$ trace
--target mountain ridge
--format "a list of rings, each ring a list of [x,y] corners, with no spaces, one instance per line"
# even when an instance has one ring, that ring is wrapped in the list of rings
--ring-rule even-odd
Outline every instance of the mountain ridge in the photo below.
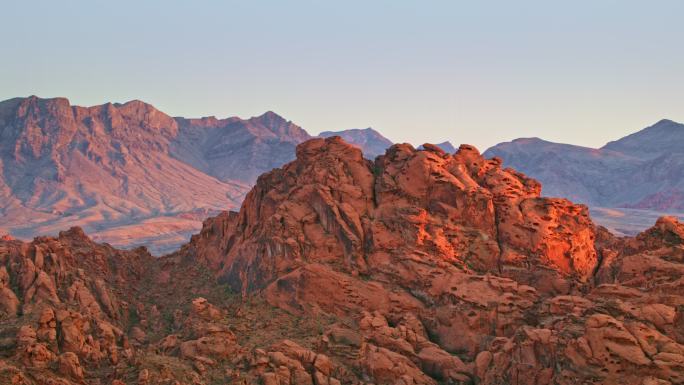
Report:
[[[644,129],[596,149],[592,148],[546,141],[536,138],[523,138],[498,144],[485,151],[486,156],[500,156],[506,164],[539,179],[545,187],[545,195],[567,196],[577,201],[597,207],[632,208],[662,211],[684,211],[684,201],[681,196],[684,189],[684,175],[680,171],[684,161],[684,125],[664,119]]]
[[[243,196],[259,175],[294,159],[296,145],[312,137],[305,130],[271,111],[246,119],[231,117],[220,119],[209,117],[195,119],[169,116],[148,103],[138,100],[85,107],[70,104],[67,98],[42,98],[31,96],[0,101],[0,198],[1,232],[24,238],[55,233],[62,228],[77,225],[84,227],[96,240],[111,242],[118,247],[145,244],[156,254],[171,251],[201,228],[202,213],[214,214],[223,209],[238,207]]]
[[[202,213],[215,214],[218,209],[236,207],[259,175],[293,160],[297,144],[314,137],[301,127],[271,111],[249,118],[230,117],[221,119],[214,117],[192,118],[172,117],[140,100],[86,107],[72,106],[66,98],[43,99],[32,96],[27,98],[15,98],[0,102],[0,169],[0,196],[5,200],[0,209],[3,220],[0,231],[24,238],[42,234],[54,234],[64,226],[81,225],[98,241],[108,241],[119,247],[146,244],[157,254],[172,250],[200,228]],[[498,156],[511,165],[542,181],[547,196],[564,196],[595,208],[621,208],[638,210],[675,213],[684,211],[684,176],[681,172],[684,159],[678,143],[682,125],[665,119],[645,129],[597,149],[549,142],[533,138],[519,139],[495,146],[485,152],[486,157]],[[319,136],[341,135],[363,149],[366,158],[382,155],[392,143],[371,128],[323,132]],[[615,211],[596,211],[598,218],[616,232],[628,228],[631,235],[644,228],[642,222],[613,224],[619,217],[598,215]],[[657,137],[655,148],[666,142],[667,148],[659,152],[639,147],[646,134]],[[449,153],[457,152],[450,142],[437,144]],[[192,185],[180,181],[193,180]],[[174,181],[177,175],[186,175]]]

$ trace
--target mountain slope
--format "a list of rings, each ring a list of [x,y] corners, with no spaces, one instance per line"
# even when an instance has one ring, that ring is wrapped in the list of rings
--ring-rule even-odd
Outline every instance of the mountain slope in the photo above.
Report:
[[[684,143],[684,125],[664,118],[655,124],[635,133],[615,141],[607,143],[602,149],[615,151],[643,159],[653,159],[668,153],[684,153],[684,148],[681,143]]]
[[[540,180],[545,187],[544,194],[548,196],[567,196],[580,202],[599,207],[622,207],[669,211],[684,211],[684,125],[664,120],[652,126],[598,149],[547,142],[536,138],[515,140],[511,142],[499,144],[485,151],[485,156],[502,158],[505,165],[518,169]]]
[[[66,98],[45,99],[30,97],[10,99],[0,104],[0,232],[24,238],[55,233],[66,227],[81,226],[97,240],[109,242],[120,247],[147,245],[155,253],[170,251],[184,242],[201,227],[201,220],[221,209],[237,207],[248,189],[259,175],[295,159],[295,146],[311,137],[305,130],[270,111],[260,116],[244,119],[233,117],[219,120],[213,117],[197,119],[173,118],[140,101],[89,107],[72,106]],[[374,130],[339,131],[374,157],[392,144]]]
[[[42,99],[32,97],[23,99],[14,99],[0,103],[0,177],[2,226],[4,230],[20,236],[55,233],[59,229],[77,224],[93,232],[134,224],[151,218],[189,216],[237,206],[248,187],[242,183],[218,180],[171,156],[170,146],[179,132],[176,121],[147,104],[137,101],[91,107],[71,106],[67,99]],[[192,223],[180,223],[179,232],[195,232],[199,223],[195,217]]]
[[[173,156],[222,181],[231,181],[235,180],[250,184],[254,183],[260,174],[282,165],[293,159],[296,145],[310,138],[309,134],[298,126],[269,111],[263,115],[249,119],[231,118],[219,120],[214,118],[192,119],[176,118],[179,126],[179,133],[174,139],[171,152]]]

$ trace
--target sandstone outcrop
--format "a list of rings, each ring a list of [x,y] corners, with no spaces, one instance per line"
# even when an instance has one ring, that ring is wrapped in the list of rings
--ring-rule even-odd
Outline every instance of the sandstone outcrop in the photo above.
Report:
[[[541,185],[511,169],[502,169],[500,159],[484,159],[474,148],[463,144],[455,154],[448,154],[436,146],[426,145],[419,152],[408,145],[395,145],[373,163],[362,158],[361,153],[337,138],[310,141],[298,146],[296,161],[261,177],[238,213],[223,220],[220,228],[234,231],[216,232],[194,239],[189,249],[194,256],[222,267],[216,276],[244,296],[262,292],[271,304],[296,314],[351,316],[358,326],[366,322],[360,314],[373,314],[397,324],[404,314],[412,314],[435,346],[418,351],[409,343],[380,337],[386,333],[359,334],[362,344],[338,347],[357,358],[353,362],[381,382],[404,381],[401,376],[418,368],[433,381],[482,381],[486,383],[570,383],[623,376],[627,378],[671,378],[675,373],[647,370],[624,358],[638,356],[639,352],[611,353],[612,368],[587,346],[606,350],[608,335],[598,335],[593,331],[606,328],[592,313],[614,317],[613,308],[626,316],[642,319],[641,327],[654,330],[677,344],[674,323],[678,283],[648,278],[650,273],[681,278],[680,263],[665,262],[678,254],[676,243],[681,240],[675,219],[662,219],[654,228],[633,239],[617,239],[591,222],[586,207],[561,199],[540,198]],[[667,299],[630,293],[630,285],[641,290],[650,285],[673,296]],[[368,355],[375,362],[406,362],[402,368],[369,366]],[[399,377],[386,378],[384,372],[400,373]],[[457,354],[457,363],[447,357]]]
[[[178,252],[156,259],[143,249],[122,251],[92,242],[78,227],[62,233],[57,238],[37,237],[32,243],[0,239],[0,383],[27,384],[276,384],[487,384],[491,385],[594,384],[676,384],[684,382],[684,225],[673,218],[661,218],[654,227],[633,238],[618,238],[592,223],[585,207],[562,199],[541,198],[540,184],[463,144],[454,155],[428,144],[417,150],[408,145],[394,145],[373,162],[364,159],[359,150],[334,137],[309,141],[297,146],[297,160],[261,176],[238,213],[224,213],[205,221],[203,230]]]

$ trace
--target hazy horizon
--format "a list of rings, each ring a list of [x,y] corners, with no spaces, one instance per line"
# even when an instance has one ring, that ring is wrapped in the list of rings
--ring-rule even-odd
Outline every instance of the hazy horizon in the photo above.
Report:
[[[198,117],[256,116],[270,109],[313,133],[371,127],[395,142],[435,142],[470,143],[481,149],[520,137],[539,137],[546,140],[596,148],[667,118],[684,123],[684,52],[678,48],[684,36],[684,26],[679,20],[684,4],[673,0],[644,3],[629,1],[576,2],[561,5],[538,1],[473,3],[395,1],[328,3],[308,1],[248,3],[238,2],[94,2],[76,1],[66,2],[5,3],[0,30],[8,37],[0,67],[0,100],[23,96],[65,97],[78,106],[140,99],[173,116]]]

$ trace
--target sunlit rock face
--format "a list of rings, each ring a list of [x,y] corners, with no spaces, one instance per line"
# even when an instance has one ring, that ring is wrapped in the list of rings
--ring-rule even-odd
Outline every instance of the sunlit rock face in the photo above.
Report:
[[[234,239],[227,243],[220,277],[234,285],[236,290],[249,291],[263,288],[284,272],[306,263],[334,263],[345,273],[391,275],[404,261],[417,260],[445,263],[466,271],[509,276],[551,290],[567,291],[571,288],[554,286],[554,280],[572,277],[583,283],[590,277],[597,264],[597,255],[593,244],[594,227],[587,215],[587,208],[561,199],[539,198],[540,184],[515,171],[501,169],[499,159],[486,160],[471,146],[464,145],[453,155],[427,144],[419,151],[406,144],[393,146],[373,162],[363,158],[361,151],[336,137],[326,139],[314,139],[298,146],[296,160],[259,178],[256,186],[247,196],[240,212],[234,219],[235,232],[223,237]],[[240,277],[243,270],[250,270],[251,277]]]

